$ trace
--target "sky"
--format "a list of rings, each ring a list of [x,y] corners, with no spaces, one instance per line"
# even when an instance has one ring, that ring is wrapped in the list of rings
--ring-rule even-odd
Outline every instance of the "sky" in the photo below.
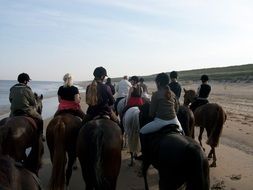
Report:
[[[165,72],[217,67],[246,64],[253,63],[253,0],[248,0],[112,0],[0,0],[0,80],[16,80],[18,73],[27,72],[33,80],[48,81],[61,81],[64,73],[71,73],[75,81],[93,80],[93,72],[96,67],[101,66],[105,67],[109,77],[117,77],[137,75],[142,76]]]

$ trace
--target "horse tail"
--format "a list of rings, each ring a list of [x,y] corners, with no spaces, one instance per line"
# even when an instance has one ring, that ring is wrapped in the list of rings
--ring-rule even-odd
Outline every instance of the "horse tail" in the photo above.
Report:
[[[186,163],[190,163],[188,165],[188,169],[187,174],[188,176],[186,184],[187,188],[185,189],[193,190],[198,189],[205,190],[209,190],[210,188],[210,184],[209,165],[208,160],[205,155],[201,148],[198,144],[194,143],[189,143],[187,147],[186,148],[186,155],[187,159]]]
[[[222,132],[223,126],[224,122],[225,124],[226,118],[226,114],[220,105],[216,104],[215,103],[216,107],[216,111],[217,115],[216,120],[213,127],[212,126],[212,131],[210,133],[209,137],[207,141],[207,144],[211,146],[212,147],[217,147],[219,143],[219,139]]]
[[[54,131],[54,150],[52,160],[52,165],[53,165],[51,177],[50,182],[50,190],[62,190],[64,189],[65,177],[65,166],[66,162],[65,143],[65,126],[64,122],[59,119],[54,127],[55,127]]]
[[[105,181],[104,183],[102,164],[103,160],[102,157],[103,157],[102,153],[104,146],[104,129],[100,126],[98,126],[94,128],[91,135],[89,135],[90,139],[86,141],[88,141],[92,143],[88,146],[89,148],[89,156],[87,155],[88,156],[89,170],[91,177],[94,181],[95,187],[95,189],[104,189]]]

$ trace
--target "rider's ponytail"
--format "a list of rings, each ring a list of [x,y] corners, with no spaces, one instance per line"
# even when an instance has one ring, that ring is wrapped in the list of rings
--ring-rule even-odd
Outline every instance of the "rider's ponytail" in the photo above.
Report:
[[[92,82],[87,89],[86,96],[86,103],[90,106],[92,106],[97,105],[98,101],[97,92],[97,84],[96,80],[93,80]]]
[[[167,99],[171,99],[171,91],[168,85],[166,85],[165,88],[165,98]]]

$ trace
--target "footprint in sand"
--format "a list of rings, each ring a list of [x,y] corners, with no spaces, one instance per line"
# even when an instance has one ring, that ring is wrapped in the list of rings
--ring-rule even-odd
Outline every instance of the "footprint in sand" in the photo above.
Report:
[[[230,176],[230,179],[233,180],[240,180],[242,176],[240,175],[242,174],[236,175],[234,174]]]
[[[221,181],[217,181],[216,183],[212,185],[211,190],[225,190],[225,186],[226,188],[225,183],[223,180],[219,180]]]

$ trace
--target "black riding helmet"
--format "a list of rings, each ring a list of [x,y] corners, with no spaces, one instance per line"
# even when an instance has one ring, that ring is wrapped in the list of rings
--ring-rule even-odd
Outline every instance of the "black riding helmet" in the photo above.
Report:
[[[202,75],[201,77],[201,81],[204,82],[208,81],[209,79],[210,78],[206,75]]]
[[[131,81],[135,81],[133,82],[137,83],[139,82],[139,78],[136,76],[132,76],[130,80]]]
[[[170,76],[171,80],[172,78],[177,79],[178,75],[179,74],[175,71],[172,71],[170,74]]]
[[[97,67],[94,71],[93,74],[95,78],[99,78],[103,76],[107,76],[107,72],[105,68],[101,67]]]
[[[19,74],[17,79],[19,83],[24,83],[26,81],[30,82],[29,81],[31,80],[28,74],[26,73],[22,73],[20,74]]]

